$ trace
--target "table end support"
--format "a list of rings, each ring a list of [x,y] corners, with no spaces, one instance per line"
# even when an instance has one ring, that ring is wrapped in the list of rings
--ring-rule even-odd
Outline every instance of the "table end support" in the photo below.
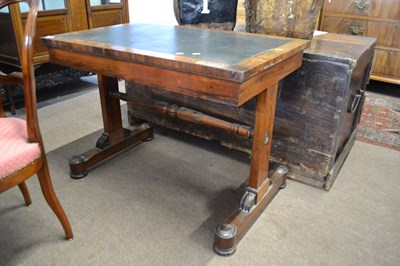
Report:
[[[122,152],[142,142],[152,140],[154,136],[153,133],[153,126],[148,123],[144,123],[138,126],[137,126],[131,130],[129,129],[123,128],[110,134],[110,136],[104,133],[102,135],[96,142],[96,147],[85,152],[79,155],[75,155],[69,159],[70,173],[70,177],[74,179],[80,179],[85,177],[91,169]]]
[[[236,247],[239,241],[249,229],[252,224],[273,199],[281,189],[282,187],[286,185],[286,181],[288,170],[285,166],[278,166],[270,170],[270,177],[257,191],[250,187],[247,188],[243,196],[239,207],[226,219],[224,223],[216,227],[213,248],[216,254],[223,256],[227,256],[231,255],[236,251]],[[254,205],[249,203],[250,199],[254,199]],[[266,191],[265,188],[269,188]]]

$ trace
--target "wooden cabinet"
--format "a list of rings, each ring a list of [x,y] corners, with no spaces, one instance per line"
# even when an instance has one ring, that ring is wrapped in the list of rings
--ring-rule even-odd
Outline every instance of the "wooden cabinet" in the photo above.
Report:
[[[325,0],[322,13],[321,30],[336,33],[364,36],[369,36],[377,38],[377,44],[373,62],[371,79],[397,84],[400,84],[400,0]]]
[[[47,49],[41,45],[41,37],[44,36],[105,26],[129,22],[128,9],[128,0],[41,0],[38,17],[37,28],[37,33],[34,46],[35,50],[34,57],[34,64],[36,65],[48,62],[48,58]],[[0,9],[0,63],[16,67],[20,67],[20,49],[22,46],[22,35],[23,29],[27,16],[27,5],[23,3],[13,6],[8,9]]]

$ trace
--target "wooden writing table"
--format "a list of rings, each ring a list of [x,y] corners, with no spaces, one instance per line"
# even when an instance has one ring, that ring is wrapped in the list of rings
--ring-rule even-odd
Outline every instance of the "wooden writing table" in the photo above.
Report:
[[[155,109],[162,114],[193,123],[200,123],[225,129],[253,139],[253,145],[248,185],[237,210],[232,213],[222,225],[217,226],[215,234],[214,249],[219,255],[231,255],[235,250],[237,241],[243,236],[257,216],[273,198],[277,193],[279,188],[285,184],[287,169],[281,167],[271,170],[268,165],[270,154],[278,81],[301,66],[303,51],[309,46],[309,41],[225,31],[214,31],[187,27],[135,24],[126,24],[78,32],[44,37],[43,42],[48,48],[51,62],[74,68],[96,72],[98,76],[104,131],[95,148],[70,159],[71,176],[75,178],[83,178],[90,169],[112,156],[142,141],[153,139],[153,133],[151,125],[144,123],[131,129],[122,127],[120,100],[125,100],[140,104],[138,100],[118,91],[118,78],[164,89],[173,92],[239,106],[254,97],[258,97],[255,123],[254,127],[235,124],[182,107],[162,102],[156,102],[146,107]]]

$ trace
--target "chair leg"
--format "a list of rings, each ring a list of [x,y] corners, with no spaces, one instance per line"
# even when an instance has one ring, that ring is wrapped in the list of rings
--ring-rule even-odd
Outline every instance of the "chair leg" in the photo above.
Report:
[[[11,112],[14,116],[16,113],[15,106],[13,98],[13,87],[11,86],[6,86],[8,98],[9,99],[10,109]]]
[[[56,195],[50,178],[48,166],[46,158],[44,159],[42,168],[37,173],[42,191],[45,198],[47,202],[58,218],[65,232],[66,238],[68,240],[72,240],[73,236],[72,230],[68,219]]]
[[[32,202],[30,196],[29,191],[25,183],[26,182],[23,182],[18,185],[23,195],[25,202],[26,206],[30,206]]]

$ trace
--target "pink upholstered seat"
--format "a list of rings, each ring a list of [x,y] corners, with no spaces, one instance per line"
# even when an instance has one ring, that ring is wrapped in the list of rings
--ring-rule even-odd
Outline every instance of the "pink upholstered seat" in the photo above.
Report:
[[[27,143],[27,138],[28,140],[26,124],[24,120],[16,118],[0,118],[0,181],[28,166],[38,159],[40,158],[41,151],[38,143]]]

